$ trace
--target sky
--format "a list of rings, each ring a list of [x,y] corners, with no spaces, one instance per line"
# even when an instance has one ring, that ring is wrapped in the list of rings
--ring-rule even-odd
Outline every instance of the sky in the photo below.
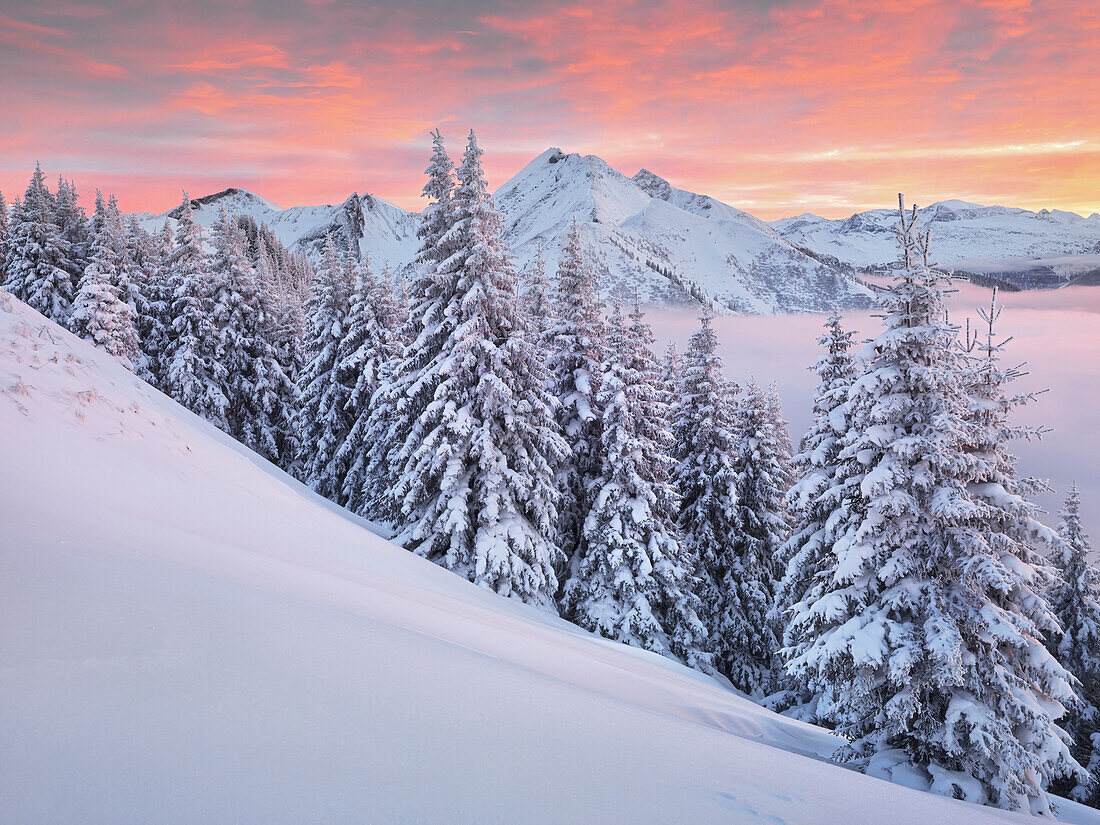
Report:
[[[10,198],[21,193],[36,159],[48,173],[72,178],[87,202],[96,187],[117,194],[126,210],[162,212],[177,204],[184,188],[194,197],[232,186],[248,188],[283,206],[342,201],[354,189],[418,210],[432,127],[440,127],[457,156],[470,127],[478,131],[490,184],[497,187],[548,146],[600,156],[629,176],[644,166],[684,189],[705,192],[769,220],[808,211],[834,218],[891,204],[900,190],[918,204],[951,198],[1024,207],[1100,212],[1100,100],[1095,73],[1100,44],[1100,3],[1090,0],[729,0],[559,2],[276,0],[102,0],[93,4],[69,0],[0,0],[0,189]]]

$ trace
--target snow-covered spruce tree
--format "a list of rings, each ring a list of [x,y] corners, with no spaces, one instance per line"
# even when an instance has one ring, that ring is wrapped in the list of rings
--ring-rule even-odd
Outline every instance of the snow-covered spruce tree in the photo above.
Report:
[[[219,360],[216,332],[211,315],[212,283],[204,250],[202,229],[193,219],[189,196],[184,192],[182,203],[182,213],[176,229],[175,242],[167,263],[171,278],[170,326],[162,363],[163,389],[175,399],[225,432],[229,432],[228,401],[225,392],[226,370]]]
[[[386,326],[394,336],[398,347],[397,354],[391,363],[391,366],[402,353],[403,345],[402,331],[408,315],[408,299],[404,277],[395,275],[388,261],[384,264],[380,279],[380,298],[381,314]]]
[[[136,322],[137,317],[145,311],[145,299],[140,287],[143,276],[134,257],[134,251],[128,242],[128,232],[125,219],[116,198],[112,193],[107,202],[107,218],[111,225],[111,233],[118,257],[118,268],[113,281],[119,296],[131,309]]]
[[[674,341],[668,344],[660,365],[659,385],[662,393],[662,401],[671,408],[677,402],[682,381],[682,370],[684,366],[684,359],[678,351]],[[708,314],[708,326],[710,317],[709,310],[705,310]]]
[[[785,501],[788,476],[775,400],[751,380],[735,409],[732,424],[734,444],[733,530],[727,564],[714,571],[715,586],[721,597],[721,612],[713,637],[716,667],[744,692],[760,697],[778,690],[780,632],[774,620],[776,590],[781,577],[780,550],[787,537],[788,528]]]
[[[63,268],[70,273],[74,294],[78,291],[85,269],[92,257],[91,245],[92,241],[88,220],[84,210],[79,204],[79,198],[73,183],[59,176],[54,203],[54,221],[57,226],[67,252]]]
[[[692,335],[686,355],[677,359],[679,380],[670,414],[674,464],[672,481],[681,498],[678,525],[683,553],[696,568],[701,600],[700,616],[710,632],[707,649],[721,654],[731,646],[731,634],[742,631],[734,621],[743,613],[737,601],[740,593],[727,582],[739,562],[733,556],[737,525],[737,504],[736,435],[734,428],[737,386],[724,378],[722,361],[717,352],[718,340],[711,323],[713,315],[705,309],[699,329]],[[672,359],[665,357],[666,369]]]
[[[1050,594],[1057,572],[1046,563],[1045,557],[1059,555],[1060,542],[1057,534],[1037,520],[1038,507],[1028,499],[1031,494],[1049,489],[1045,482],[1018,476],[1016,456],[1010,452],[1010,442],[1042,437],[1042,430],[1017,424],[1012,419],[1012,411],[1033,401],[1036,393],[1010,391],[1012,384],[1025,374],[1020,366],[1004,366],[1000,357],[1011,338],[1000,340],[995,327],[1001,313],[995,288],[988,308],[979,308],[978,315],[984,323],[984,330],[970,332],[969,323],[964,347],[966,370],[964,380],[968,405],[967,416],[968,429],[962,447],[972,463],[967,488],[973,499],[987,508],[980,525],[983,536],[995,558],[1009,568],[1016,568],[1020,561],[1026,563],[1030,589],[1043,595]],[[1089,793],[1080,777],[1073,776],[1057,781],[1051,786],[1064,791],[1076,790],[1080,795]],[[1056,623],[1049,613],[1036,622],[1039,630],[1050,638]],[[1088,760],[1090,742],[1085,734],[1084,748],[1073,753]],[[1045,605],[1029,604],[1030,610],[1040,615],[1049,610]],[[1064,661],[1059,662],[1077,677],[1076,671]],[[1080,708],[1083,702],[1077,701],[1074,706]]]
[[[562,496],[559,520],[559,543],[568,561],[578,550],[585,519],[592,502],[593,482],[597,475],[601,411],[597,401],[600,385],[604,330],[596,273],[585,259],[578,222],[574,220],[557,270],[553,312],[554,322],[548,337],[550,390],[558,402],[555,412],[558,423],[569,445],[571,456],[557,471],[559,489]]]
[[[261,237],[258,252],[257,276],[261,285],[261,302],[264,308],[266,323],[264,332],[269,343],[274,347],[284,371],[290,380],[297,386],[299,377],[305,365],[303,341],[305,324],[305,304],[299,282],[313,284],[314,275],[307,259],[293,256],[287,260],[285,266],[279,265],[267,238]],[[305,274],[296,272],[297,267],[304,265],[308,270]]]
[[[370,444],[367,440],[370,429],[371,400],[388,379],[390,371],[402,351],[392,276],[388,269],[377,279],[372,272],[369,260],[363,259],[355,268],[355,276],[345,334],[338,347],[338,381],[351,389],[344,409],[351,424],[347,437],[337,451],[336,460],[340,467],[346,467],[342,491],[346,507],[357,513],[365,513],[367,500],[373,493],[369,467]]]
[[[218,359],[225,371],[224,391],[228,402],[226,413],[230,434],[256,452],[275,463],[286,459],[287,443],[295,401],[295,390],[285,373],[274,349],[264,334],[266,322],[258,284],[252,267],[245,253],[246,237],[238,222],[230,217],[223,209],[212,228],[213,247],[208,264],[211,281],[211,318],[214,326]]]
[[[1039,572],[1008,545],[989,536],[987,503],[974,499],[967,488],[976,464],[964,449],[970,434],[957,328],[947,323],[943,302],[943,276],[928,263],[928,236],[916,233],[916,211],[907,216],[903,207],[897,231],[903,252],[902,266],[891,289],[882,293],[885,329],[862,353],[869,370],[852,384],[848,405],[850,427],[838,457],[842,503],[833,516],[839,523],[832,561],[792,612],[790,673],[819,693],[817,713],[851,741],[842,752],[873,775],[913,783],[922,777],[931,791],[1003,808],[1049,814],[1048,782],[1076,768],[1054,719],[1074,696],[1065,672],[1043,646],[1039,636],[1053,627],[1045,600],[1035,589]]]
[[[8,205],[2,191],[0,191],[0,285],[4,284],[6,280],[7,262],[7,252],[10,230],[10,218]]]
[[[1066,499],[1059,527],[1059,538],[1051,558],[1061,577],[1053,589],[1051,602],[1061,627],[1061,635],[1052,639],[1051,648],[1061,664],[1080,681],[1079,700],[1070,710],[1066,728],[1073,740],[1072,752],[1079,763],[1087,767],[1092,781],[1075,780],[1056,784],[1055,789],[1069,794],[1076,800],[1100,808],[1100,573],[1089,558],[1091,547],[1080,521],[1080,496],[1075,483]]]
[[[404,339],[404,326],[409,316],[410,303],[409,286],[407,279],[403,271],[394,279],[394,288],[396,317],[400,319],[403,341]],[[387,269],[389,265],[387,262]]]
[[[12,217],[8,243],[7,278],[3,286],[16,297],[62,326],[67,326],[74,294],[73,275],[65,268],[70,264],[69,249],[56,222],[54,199],[47,187],[40,164],[36,168],[22,200]]]
[[[134,321],[140,344],[140,351],[136,360],[137,374],[150,383],[156,385],[160,382],[156,369],[158,361],[154,353],[163,347],[164,331],[160,326],[163,322],[167,304],[167,290],[159,275],[159,268],[161,261],[157,240],[141,226],[137,216],[132,215],[126,220],[125,231],[126,260],[130,269],[129,283],[130,291],[128,296],[120,295],[130,306],[134,313]]]
[[[679,544],[675,524],[678,500],[668,477],[671,463],[663,405],[658,399],[656,364],[649,347],[653,337],[639,317],[627,327],[618,300],[607,323],[607,335],[597,407],[601,412],[600,440],[593,454],[599,460],[592,482],[592,504],[584,522],[580,545],[572,560],[563,595],[563,614],[576,624],[611,639],[678,658],[694,667],[709,667],[709,657],[704,651],[708,632],[699,615],[701,609],[690,559]]]
[[[769,415],[774,423],[777,443],[779,464],[783,472],[784,490],[788,489],[793,481],[791,466],[794,451],[788,423],[783,415],[782,404],[777,385],[773,382],[768,389],[766,397]]]
[[[431,365],[439,360],[456,327],[456,319],[447,313],[456,299],[457,279],[453,272],[440,270],[440,263],[450,257],[451,251],[445,238],[454,221],[453,206],[455,171],[439,130],[431,131],[433,152],[425,173],[428,178],[421,193],[428,201],[417,232],[420,242],[414,279],[409,291],[399,285],[397,301],[409,301],[402,330],[403,352],[391,372],[388,380],[373,399],[366,440],[371,444],[368,460],[368,475],[373,481],[373,491],[365,503],[366,514],[373,518],[396,524],[402,517],[401,499],[395,495],[396,482],[410,456],[406,450],[422,412],[432,401],[436,386],[432,381],[425,381]]]
[[[131,310],[125,302],[121,301],[108,275],[100,270],[94,259],[87,268],[71,314],[70,325],[74,333],[93,342],[112,355],[125,359],[128,366],[132,368],[140,348]]]
[[[227,432],[243,442],[242,432],[249,414],[245,407],[251,388],[245,377],[252,354],[254,317],[259,310],[256,285],[244,251],[245,238],[223,207],[210,229],[211,248],[206,264],[210,288],[209,310],[215,338],[217,360],[225,371],[223,391],[227,399],[226,418],[228,425]]]
[[[255,333],[261,340],[256,343],[268,357],[274,357],[277,363],[270,366],[270,374],[276,380],[268,382],[275,392],[282,410],[277,418],[283,422],[278,431],[280,438],[278,454],[273,460],[284,470],[298,476],[297,462],[302,453],[299,437],[299,424],[297,411],[299,400],[299,378],[304,367],[302,338],[305,323],[304,302],[286,270],[272,269],[273,263],[266,241],[262,236],[259,240],[258,264],[253,274],[258,287],[257,301],[259,312]]]
[[[167,353],[172,333],[172,314],[175,284],[171,262],[175,246],[172,230],[167,218],[161,228],[150,237],[150,245],[145,264],[147,270],[145,284],[149,314],[144,317],[140,315],[136,318],[145,367],[150,374],[153,384],[166,392]]]
[[[547,275],[542,243],[537,246],[536,256],[529,266],[524,279],[522,294],[522,307],[528,320],[528,332],[530,340],[540,348],[547,349],[550,344],[554,320],[553,296]]]
[[[554,607],[560,551],[555,544],[557,494],[553,470],[569,453],[554,420],[540,351],[527,339],[522,316],[516,305],[515,274],[502,240],[503,219],[489,195],[482,170],[482,151],[471,131],[454,195],[452,224],[440,240],[452,253],[438,264],[439,283],[454,284],[451,301],[422,322],[426,334],[440,316],[451,320],[446,337],[439,341],[438,353],[415,375],[412,411],[416,413],[410,434],[397,454],[401,460],[395,492],[402,506],[397,540],[413,551],[495,592],[549,609]]]
[[[111,281],[119,298],[130,307],[136,330],[140,336],[140,320],[149,314],[148,302],[141,288],[145,277],[138,259],[145,252],[131,243],[126,223],[115,196],[111,195],[101,208],[102,197],[97,190],[97,207],[98,220],[94,217],[90,224],[98,232],[105,232],[109,242],[112,263],[111,272]],[[89,241],[88,260],[103,253],[103,246],[97,249],[94,234]],[[148,371],[144,366],[141,350],[135,354],[134,364],[137,372],[144,376]],[[135,218],[131,217],[132,225],[138,233],[143,233]]]
[[[70,327],[74,333],[95,343],[110,354],[125,359],[132,368],[140,352],[140,348],[133,310],[120,296],[118,286],[125,248],[125,240],[119,235],[122,230],[121,222],[109,219],[102,198],[97,194],[97,215],[102,219],[94,222],[96,230],[87,253],[90,257],[74,302],[70,323]]]
[[[351,294],[351,274],[337,253],[331,233],[326,239],[311,291],[305,305],[306,322],[304,341],[307,361],[298,380],[299,396],[297,416],[299,441],[301,449],[298,465],[302,480],[323,496],[344,505],[343,483],[346,468],[337,461],[336,454],[346,439],[351,426],[346,409],[350,388],[339,379],[339,346],[344,337]]]
[[[786,502],[791,524],[791,534],[780,553],[780,571],[783,576],[776,600],[776,623],[784,629],[783,644],[792,643],[788,629],[792,608],[804,598],[817,577],[831,563],[833,546],[836,539],[834,514],[844,506],[843,487],[835,482],[839,452],[849,428],[847,401],[849,389],[861,371],[851,352],[853,332],[843,329],[841,316],[835,310],[826,321],[825,333],[817,339],[824,352],[812,368],[818,377],[818,384],[814,394],[811,423],[800,443],[800,450],[792,459],[793,484],[787,494]],[[807,684],[794,684],[784,703],[809,704],[814,696]],[[806,709],[812,717],[813,710],[811,706]]]

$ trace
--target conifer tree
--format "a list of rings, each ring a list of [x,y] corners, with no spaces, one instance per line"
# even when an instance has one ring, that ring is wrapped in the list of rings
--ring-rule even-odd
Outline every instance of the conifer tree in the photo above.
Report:
[[[215,338],[217,359],[225,371],[226,414],[229,433],[240,439],[247,413],[243,405],[250,390],[244,379],[252,353],[254,316],[259,310],[256,285],[244,251],[244,237],[237,223],[231,219],[223,207],[210,229],[211,249],[206,262],[210,292],[209,310]]]
[[[841,315],[834,311],[829,317],[818,343],[824,351],[812,369],[818,377],[818,384],[814,394],[811,425],[800,442],[800,451],[792,459],[793,484],[785,499],[792,523],[791,534],[780,554],[780,570],[783,576],[776,602],[776,623],[784,628],[784,644],[790,644],[791,639],[787,629],[792,608],[805,596],[817,577],[829,564],[836,537],[833,515],[843,505],[842,488],[835,484],[838,456],[849,425],[847,406],[848,393],[860,370],[851,352],[853,332],[843,329]],[[813,697],[807,685],[796,685],[789,701],[810,702]]]
[[[70,322],[74,333],[93,342],[112,355],[124,358],[131,368],[140,349],[131,311],[128,305],[119,299],[115,288],[93,260],[88,266],[75,302]]]
[[[174,238],[167,217],[162,227],[150,237],[149,253],[146,259],[147,276],[145,281],[149,314],[144,317],[139,315],[136,320],[143,353],[143,361],[154,385],[167,392],[166,375],[169,343],[172,335],[172,314],[175,282],[171,261],[174,250]]]
[[[2,191],[0,191],[0,285],[5,284],[7,279],[7,270],[8,248],[10,232],[10,218],[8,205]]]
[[[281,257],[273,252],[272,243],[265,237],[261,237],[258,250],[257,275],[261,285],[261,300],[266,320],[264,334],[276,353],[284,372],[296,387],[304,365],[304,353],[305,305],[299,283],[313,284],[314,276],[307,259],[292,256],[283,264],[278,263]],[[298,267],[305,267],[305,272],[298,272]]]
[[[135,320],[144,310],[144,296],[140,290],[141,274],[134,256],[135,251],[128,241],[128,232],[126,222],[115,196],[112,194],[107,201],[107,216],[111,226],[110,232],[118,257],[118,268],[113,281],[120,298],[129,305]]]
[[[167,262],[171,291],[170,323],[162,365],[163,389],[175,399],[225,432],[230,432],[228,417],[229,401],[225,394],[226,370],[219,360],[217,336],[211,313],[213,293],[212,281],[203,247],[203,231],[194,220],[189,196],[184,192],[181,213],[176,230],[174,246]]]
[[[387,381],[401,350],[396,301],[392,276],[387,267],[380,278],[376,278],[370,268],[369,259],[364,259],[355,267],[355,277],[345,334],[338,348],[338,381],[351,389],[344,409],[351,424],[347,437],[335,455],[339,465],[347,468],[342,487],[346,507],[360,514],[365,512],[373,481],[369,473],[370,444],[367,439],[370,429],[371,401]]]
[[[103,219],[92,223],[97,227],[88,252],[90,259],[82,277],[70,320],[70,328],[78,335],[92,341],[112,355],[124,358],[132,368],[141,350],[133,310],[121,297],[118,286],[122,265],[122,253],[125,249],[124,239],[120,237],[121,222],[109,220],[101,197],[97,197],[97,213]]]
[[[396,277],[388,261],[384,264],[380,279],[380,305],[382,309],[380,316],[384,320],[386,328],[390,330],[398,347],[397,357],[401,356],[402,330],[408,316],[408,298],[403,275]]]
[[[773,382],[768,389],[766,397],[768,413],[774,425],[776,442],[778,454],[778,463],[782,471],[783,489],[787,491],[793,482],[791,467],[791,463],[794,452],[789,426],[783,414],[782,405],[777,385]]]
[[[444,348],[455,330],[456,320],[446,313],[456,299],[457,279],[453,272],[440,271],[440,264],[451,256],[451,244],[445,237],[454,222],[453,205],[455,171],[439,130],[433,130],[433,149],[422,194],[428,201],[417,232],[420,242],[414,280],[410,290],[399,289],[399,302],[411,293],[402,333],[404,348],[385,387],[376,395],[367,427],[371,449],[368,458],[368,474],[374,481],[375,494],[364,504],[369,517],[393,523],[403,518],[400,499],[392,493],[409,457],[407,449],[422,411],[432,402],[435,384],[423,379],[432,364],[441,358]]]
[[[343,485],[346,468],[337,461],[337,452],[346,439],[351,425],[346,409],[350,388],[339,379],[339,349],[345,333],[351,294],[351,275],[338,255],[331,233],[326,239],[312,289],[305,305],[306,323],[304,340],[307,362],[299,378],[298,435],[302,453],[298,465],[304,481],[320,494],[340,504],[345,504]]]
[[[73,275],[65,268],[69,263],[70,250],[56,222],[54,198],[47,188],[41,166],[37,165],[22,201],[12,217],[8,245],[7,278],[3,286],[16,297],[62,326],[67,326],[74,294]]]
[[[547,274],[542,244],[539,243],[535,258],[529,266],[523,286],[522,305],[528,319],[529,337],[538,347],[545,349],[549,346],[554,322],[553,298]]]
[[[395,279],[395,304],[396,316],[401,320],[402,336],[403,341],[405,336],[404,325],[409,316],[410,300],[408,282],[403,270]]]
[[[254,272],[245,252],[246,237],[239,223],[229,217],[224,208],[212,228],[213,248],[208,264],[211,281],[211,318],[214,328],[218,361],[225,371],[225,386],[227,431],[239,441],[274,463],[287,460],[288,437],[295,400],[295,391],[264,331],[266,324],[265,311]]]
[[[660,365],[660,387],[662,394],[662,401],[671,408],[677,403],[682,382],[682,370],[684,366],[685,358],[680,355],[674,341],[670,341],[666,349]],[[706,310],[708,319],[706,323],[709,327],[711,317],[709,310]]]
[[[679,378],[670,413],[674,464],[672,480],[681,500],[677,524],[685,557],[690,558],[697,571],[701,601],[700,615],[710,632],[707,649],[713,651],[725,650],[729,643],[722,640],[733,630],[728,620],[739,613],[738,605],[729,603],[738,596],[726,583],[737,561],[733,556],[737,522],[736,434],[734,429],[736,385],[724,379],[722,360],[717,353],[718,340],[711,323],[713,315],[707,310],[700,316],[701,326],[691,337],[688,350],[683,358],[666,356],[664,364],[666,381],[676,374]],[[674,360],[678,365],[672,373],[668,367]]]
[[[395,489],[401,507],[399,541],[413,551],[467,577],[470,581],[503,595],[553,609],[559,551],[554,544],[557,497],[552,470],[567,455],[567,446],[554,425],[546,373],[538,349],[529,341],[516,303],[515,274],[502,240],[503,219],[493,203],[482,171],[482,151],[471,131],[454,195],[453,220],[439,240],[451,254],[440,260],[433,279],[450,298],[445,306],[426,302],[427,315],[417,325],[433,344],[426,354],[435,353],[413,377],[411,432],[398,452],[400,471]]]
[[[967,405],[966,416],[967,429],[962,442],[964,452],[970,462],[967,489],[975,503],[985,508],[978,525],[990,553],[998,563],[1014,570],[1021,560],[1030,567],[1030,587],[1044,596],[1051,591],[1056,572],[1046,564],[1045,557],[1058,557],[1060,544],[1058,535],[1037,520],[1038,506],[1028,499],[1031,494],[1050,489],[1044,481],[1018,476],[1016,456],[1009,451],[1012,441],[1042,438],[1043,430],[1014,422],[1011,413],[1035,400],[1036,392],[1013,392],[1011,386],[1025,375],[1021,366],[1005,366],[1000,359],[1011,338],[1000,339],[995,329],[1002,311],[994,288],[989,306],[977,310],[985,329],[978,328],[971,333],[969,320],[964,346],[964,385]],[[1076,789],[1078,795],[1087,796],[1087,784],[1075,777],[1054,783],[1054,787],[1064,790]],[[1034,603],[1027,606],[1035,613],[1045,613],[1039,626],[1048,628],[1054,623],[1045,604]],[[1088,760],[1088,738],[1085,734],[1083,748],[1072,752]],[[1073,704],[1077,709],[1089,703],[1086,696]],[[1070,724],[1076,719],[1071,713]]]
[[[868,370],[849,391],[850,427],[840,452],[837,482],[844,500],[835,517],[839,523],[831,562],[793,611],[790,672],[819,693],[817,713],[851,741],[843,753],[879,777],[924,776],[931,791],[1007,809],[1051,813],[1046,787],[1054,778],[1078,770],[1054,720],[1074,697],[1068,676],[1038,640],[1056,627],[1040,588],[1046,576],[1015,546],[990,532],[988,503],[974,498],[968,487],[980,465],[966,450],[971,435],[964,372],[957,346],[958,331],[945,320],[942,275],[928,261],[928,236],[916,233],[916,214],[902,211],[897,231],[902,249],[902,266],[891,289],[883,293],[885,330],[864,350]]]
[[[1091,546],[1080,522],[1080,496],[1075,483],[1066,498],[1059,527],[1060,538],[1055,546],[1052,560],[1061,578],[1053,589],[1052,604],[1062,631],[1051,646],[1060,663],[1080,681],[1079,701],[1071,708],[1066,728],[1074,743],[1072,751],[1079,763],[1087,767],[1091,780],[1080,779],[1056,785],[1055,789],[1067,791],[1072,798],[1095,807],[1100,807],[1100,572],[1089,558]]]
[[[91,247],[92,239],[85,210],[79,204],[79,199],[73,182],[59,176],[56,195],[53,203],[54,219],[67,251],[62,267],[69,273],[73,287],[74,294],[79,288],[85,269],[93,254]]]
[[[166,291],[158,273],[159,255],[155,238],[141,226],[137,216],[131,215],[125,222],[125,260],[129,274],[127,281],[129,288],[128,294],[120,296],[132,309],[140,346],[135,363],[137,374],[145,380],[155,385],[160,381],[156,371],[157,358],[149,353],[158,351],[163,344],[156,344],[157,349],[152,349],[154,338],[163,341],[163,330],[156,329],[164,317],[166,302]]]
[[[559,533],[559,543],[567,559],[572,557],[580,543],[585,519],[592,502],[593,482],[598,472],[598,451],[601,411],[598,404],[603,355],[604,329],[596,273],[585,259],[578,222],[574,221],[558,266],[554,308],[554,323],[549,333],[549,354],[550,392],[557,399],[556,418],[570,448],[571,458],[558,469],[558,482],[562,497]]]
[[[607,337],[596,409],[601,411],[600,441],[595,452],[599,462],[593,481],[592,505],[584,522],[580,546],[572,559],[563,597],[563,614],[576,624],[610,639],[679,658],[692,666],[707,666],[710,658],[703,652],[708,631],[698,615],[701,609],[690,559],[680,546],[675,529],[677,497],[669,479],[670,461],[663,406],[657,396],[655,362],[649,347],[653,339],[638,312],[627,327],[618,300],[607,323]]]
[[[712,638],[716,667],[744,692],[759,696],[769,695],[779,687],[777,677],[780,633],[774,619],[776,590],[782,575],[778,557],[788,529],[784,500],[788,475],[780,433],[781,419],[777,419],[776,400],[751,380],[734,412],[732,426],[734,444],[733,477],[734,524],[728,565],[719,566],[714,578],[721,609]]]

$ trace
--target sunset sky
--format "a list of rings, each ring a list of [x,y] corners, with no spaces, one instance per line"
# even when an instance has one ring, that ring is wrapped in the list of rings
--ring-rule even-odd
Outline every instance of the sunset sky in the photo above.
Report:
[[[162,212],[177,203],[183,187],[195,197],[230,186],[247,187],[283,206],[338,201],[357,189],[417,210],[431,127],[439,125],[457,156],[468,128],[477,129],[492,186],[498,186],[547,146],[599,155],[628,175],[644,166],[689,190],[706,192],[768,219],[809,211],[832,217],[890,204],[900,190],[919,203],[956,197],[986,203],[1100,212],[1100,4],[1093,0],[731,0],[727,2],[496,2],[492,0],[344,2],[214,2],[0,0],[0,186],[9,200],[22,193],[35,159],[51,174],[73,177],[86,203],[96,187],[117,193],[125,209]]]

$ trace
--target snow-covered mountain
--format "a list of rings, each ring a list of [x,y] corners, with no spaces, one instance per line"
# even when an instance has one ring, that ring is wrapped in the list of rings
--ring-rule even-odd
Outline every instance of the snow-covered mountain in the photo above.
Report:
[[[873,210],[835,221],[808,214],[767,223],[712,197],[682,190],[644,168],[630,179],[594,155],[568,154],[551,147],[496,191],[495,198],[506,218],[506,238],[521,269],[530,264],[541,246],[552,274],[574,217],[580,222],[584,245],[600,276],[604,294],[638,295],[644,303],[676,306],[708,301],[720,309],[763,314],[812,311],[869,305],[871,293],[855,276],[890,269],[897,259],[894,209]],[[1082,216],[1057,210],[1037,212],[953,200],[936,203],[919,211],[933,231],[935,259],[943,266],[1025,288],[1059,286],[1072,281],[1086,283],[1100,281],[1100,215]],[[282,208],[243,189],[229,189],[191,201],[199,222],[209,226],[223,207],[232,214],[247,214],[268,225],[288,248],[316,255],[329,231],[342,243],[398,270],[411,270],[416,253],[418,216],[372,195],[353,194],[341,204]],[[143,221],[151,229],[164,220],[161,215]]]
[[[1033,212],[1017,208],[978,205],[957,200],[938,202],[917,211],[932,233],[932,249],[936,262],[955,271],[983,275],[1025,288],[1060,286],[1072,281],[1094,279],[1100,274],[1100,213],[1085,217],[1061,210]],[[881,209],[855,214],[844,220],[831,220],[808,214],[772,222],[772,226],[795,243],[836,258],[859,271],[885,270],[897,260],[897,245],[892,229],[897,220],[897,210]]]
[[[35,822],[284,823],[631,823],[739,823],[1010,825],[1028,819],[869,778],[828,761],[838,741],[829,732],[777,716],[694,671],[649,652],[604,641],[534,608],[498,597],[374,535],[369,525],[319,497],[135,377],[110,357],[0,291],[0,707],[0,825]],[[1064,822],[1100,825],[1100,813],[1068,802],[1059,805]]]
[[[552,273],[574,217],[580,222],[586,251],[598,271],[604,295],[617,293],[652,304],[683,305],[706,301],[727,310],[757,313],[815,311],[834,306],[865,306],[871,293],[836,261],[800,249],[762,221],[710,197],[672,188],[666,181],[643,169],[632,180],[598,158],[548,149],[497,190],[495,197],[506,218],[506,238],[521,270],[534,259],[541,245]],[[328,232],[378,262],[388,261],[397,270],[410,268],[415,257],[417,216],[371,195],[352,195],[343,204],[282,209],[242,189],[229,189],[191,201],[198,222],[209,226],[223,207],[232,214],[247,214],[268,225],[288,248],[316,253]],[[163,216],[145,220],[150,229],[163,221]],[[178,206],[167,217],[178,217]]]
[[[761,313],[824,310],[834,305],[857,306],[868,304],[868,290],[831,262],[816,259],[755,218],[708,197],[673,189],[668,182],[645,170],[630,179],[597,158],[548,149],[496,192],[496,201],[506,216],[507,238],[520,263],[532,259],[541,243],[552,272],[573,219],[580,221],[586,251],[598,270],[604,292],[637,293],[644,303],[681,304],[710,299],[728,310]]]
[[[259,223],[266,223],[282,244],[293,251],[304,251],[313,256],[319,254],[327,234],[332,233],[337,241],[347,248],[358,248],[360,255],[367,254],[379,265],[389,262],[397,270],[413,260],[418,245],[416,235],[418,216],[372,195],[353,193],[342,204],[292,207],[285,210],[247,190],[231,188],[208,196],[192,199],[191,204],[195,220],[206,228],[212,225],[223,208],[231,215],[250,215]],[[165,215],[145,219],[143,223],[147,229],[159,228],[166,216],[173,221],[178,218],[182,207],[177,207]]]

